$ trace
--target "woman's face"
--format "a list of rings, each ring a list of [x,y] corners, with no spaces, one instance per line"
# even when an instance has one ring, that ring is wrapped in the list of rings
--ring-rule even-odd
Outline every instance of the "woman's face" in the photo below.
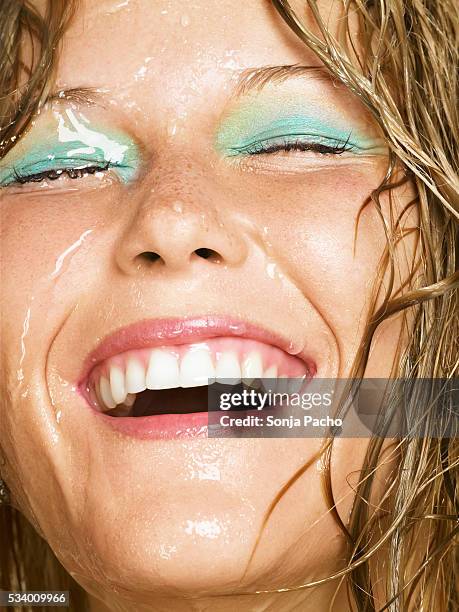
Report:
[[[320,439],[211,439],[190,426],[191,417],[152,417],[130,426],[136,418],[102,416],[81,389],[113,376],[112,395],[134,388],[146,374],[155,347],[157,386],[178,387],[180,375],[192,386],[219,362],[224,374],[242,367],[287,374],[309,370],[320,378],[347,377],[359,344],[385,239],[379,214],[372,203],[362,211],[355,243],[354,230],[361,205],[386,174],[387,160],[383,141],[359,101],[328,77],[317,60],[285,26],[268,1],[235,2],[228,0],[106,0],[82,3],[65,38],[53,100],[40,113],[29,131],[0,164],[2,253],[1,334],[2,339],[1,444],[5,461],[2,471],[17,504],[48,541],[66,568],[88,589],[107,599],[167,602],[169,597],[214,595],[241,590],[280,588],[325,576],[344,564],[344,542],[323,498],[317,461],[289,488],[269,518],[250,566],[245,570],[269,506],[288,479],[320,450]],[[333,481],[341,515],[345,520],[352,503],[352,489],[345,479],[361,465],[365,441],[337,440],[333,456]],[[386,377],[392,364],[399,326],[392,322],[377,339],[367,370],[373,376]],[[115,379],[136,361],[128,381]],[[296,599],[317,597],[309,591],[295,594]],[[84,167],[92,172],[74,171],[72,179],[64,170]],[[179,379],[172,376],[178,354]],[[397,193],[396,200],[402,206],[406,193]],[[383,214],[388,214],[387,200],[382,197]],[[277,66],[298,66],[280,73]],[[44,171],[55,171],[40,182]],[[168,413],[168,399],[160,409]]]

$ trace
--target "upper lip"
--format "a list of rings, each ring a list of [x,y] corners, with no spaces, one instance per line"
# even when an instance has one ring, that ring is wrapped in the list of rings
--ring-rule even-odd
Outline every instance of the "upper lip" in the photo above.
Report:
[[[276,346],[288,353],[297,356],[305,362],[311,375],[315,375],[316,365],[309,356],[295,348],[294,343],[278,334],[255,324],[239,319],[222,316],[205,315],[196,317],[178,318],[148,319],[142,320],[118,329],[104,337],[102,341],[88,354],[84,361],[82,370],[78,382],[78,386],[85,382],[91,370],[98,364],[115,355],[131,350],[167,345],[194,343],[212,338],[224,336],[233,336],[252,339]]]

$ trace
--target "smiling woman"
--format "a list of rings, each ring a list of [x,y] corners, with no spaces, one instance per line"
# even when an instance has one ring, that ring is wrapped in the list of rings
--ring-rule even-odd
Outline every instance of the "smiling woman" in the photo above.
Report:
[[[253,0],[249,2],[161,0],[3,0],[0,6],[0,219],[1,223],[0,538],[0,590],[70,590],[70,609],[100,611],[270,610],[311,612],[454,611],[459,607],[457,588],[458,444],[451,416],[456,398],[442,382],[456,380],[459,364],[457,239],[459,218],[457,80],[459,23],[454,1],[392,0]],[[345,394],[332,407],[339,410],[368,379],[408,381],[409,396],[390,395],[382,415],[404,423],[403,431],[325,433],[293,437],[281,428],[272,437],[213,435],[207,404],[215,381],[231,381],[242,394],[261,385],[289,398],[332,382],[331,398],[344,378]],[[272,421],[295,423],[276,403]]]

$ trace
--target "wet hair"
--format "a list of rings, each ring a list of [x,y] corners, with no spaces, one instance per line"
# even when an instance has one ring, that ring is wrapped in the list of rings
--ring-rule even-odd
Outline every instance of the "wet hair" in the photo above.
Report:
[[[343,0],[339,31],[331,34],[315,0],[304,0],[304,14],[296,13],[288,0],[270,0],[283,19],[332,74],[361,100],[385,135],[390,150],[386,178],[361,206],[373,205],[383,218],[380,199],[402,183],[410,182],[416,194],[397,218],[394,213],[385,228],[387,243],[375,281],[374,300],[350,377],[363,377],[374,335],[384,321],[400,313],[405,327],[393,368],[393,376],[411,379],[449,379],[457,377],[459,366],[459,275],[457,261],[459,242],[459,120],[458,111],[459,21],[456,0]],[[322,451],[324,492],[332,513],[349,543],[349,559],[343,570],[316,582],[346,581],[351,605],[360,612],[418,610],[452,612],[459,609],[458,578],[458,490],[459,438],[437,438],[428,412],[422,422],[423,434],[399,438],[390,451],[398,463],[389,488],[376,509],[372,502],[379,468],[386,457],[381,437],[370,439],[349,521],[343,524],[336,511],[331,482],[330,462],[334,440],[325,443]],[[0,11],[0,156],[5,154],[21,136],[52,86],[60,41],[74,10],[75,0],[47,0],[44,14],[36,11],[32,1],[2,0]],[[4,507],[0,509],[0,587],[7,590],[32,589],[71,589],[75,609],[84,610],[84,592],[67,574],[49,548],[15,508]],[[402,288],[396,288],[397,261],[395,246],[405,238],[403,220],[415,209],[420,223],[415,229],[416,251],[410,276]],[[303,466],[279,492],[264,517],[264,525],[282,495],[309,466]],[[358,36],[350,36],[350,21],[358,21]],[[309,588],[310,583],[293,588]]]

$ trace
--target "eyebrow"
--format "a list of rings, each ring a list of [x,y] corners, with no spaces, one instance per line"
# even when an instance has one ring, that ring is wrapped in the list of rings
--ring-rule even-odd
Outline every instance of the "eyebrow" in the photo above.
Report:
[[[92,106],[97,106],[95,105],[105,107],[103,94],[108,92],[102,89],[91,87],[75,87],[77,88],[61,89],[53,93],[46,98],[46,103],[62,101],[63,100],[74,102],[78,104],[84,104]]]
[[[243,70],[238,77],[234,92],[236,96],[242,95],[254,90],[261,90],[267,85],[274,83],[279,83],[292,78],[306,77],[325,82],[329,84],[334,81],[330,72],[323,66],[313,66],[297,64],[288,65],[268,66]]]
[[[275,83],[280,83],[291,78],[307,77],[316,80],[329,83],[334,82],[332,75],[324,66],[314,66],[295,64],[285,64],[287,65],[266,66],[246,69],[238,73],[234,89],[232,95],[236,97],[243,95],[255,90],[259,91],[267,85]],[[48,97],[46,102],[53,102],[63,100],[72,101],[78,104],[84,104],[92,106],[105,106],[104,101],[104,94],[109,91],[92,87],[76,87],[78,88],[65,89],[59,90]]]

